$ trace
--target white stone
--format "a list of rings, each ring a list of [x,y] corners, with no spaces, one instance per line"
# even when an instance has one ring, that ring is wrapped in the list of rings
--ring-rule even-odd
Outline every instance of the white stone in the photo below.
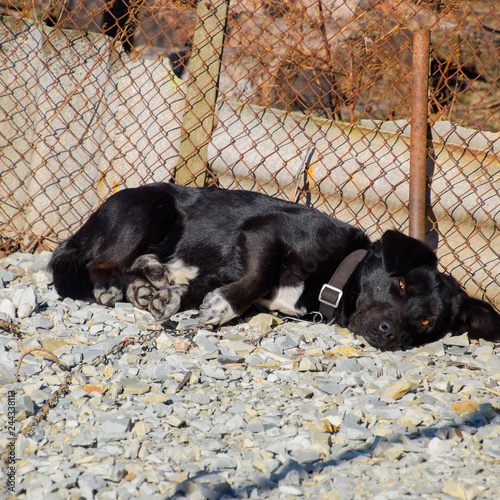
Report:
[[[452,449],[456,443],[450,440],[442,440],[436,437],[431,439],[428,445],[428,451],[430,455],[435,456],[440,456],[448,454]]]
[[[0,313],[4,313],[12,319],[16,318],[16,308],[13,302],[9,299],[4,299],[0,301]]]

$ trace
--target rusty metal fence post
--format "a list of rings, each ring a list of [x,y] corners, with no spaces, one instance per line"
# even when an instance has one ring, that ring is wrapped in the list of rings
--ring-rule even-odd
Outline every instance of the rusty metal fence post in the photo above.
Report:
[[[427,145],[428,111],[428,87],[429,69],[430,29],[423,29],[414,32],[413,45],[412,97],[411,102],[410,188],[409,195],[409,234],[413,237],[425,242],[426,194],[426,186],[427,182],[426,173]]]

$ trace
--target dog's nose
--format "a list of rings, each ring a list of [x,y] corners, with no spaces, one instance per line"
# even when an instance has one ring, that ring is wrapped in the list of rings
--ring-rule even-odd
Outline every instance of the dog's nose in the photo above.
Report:
[[[394,323],[391,319],[385,318],[384,318],[380,321],[379,326],[379,332],[382,336],[383,338],[387,340],[394,339],[396,336],[396,328]]]

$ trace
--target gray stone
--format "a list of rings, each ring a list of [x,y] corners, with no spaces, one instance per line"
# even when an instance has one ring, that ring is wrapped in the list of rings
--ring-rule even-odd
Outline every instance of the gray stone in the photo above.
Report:
[[[278,488],[280,492],[288,496],[296,496],[298,497],[303,495],[303,491],[301,488],[294,486],[284,485],[280,485]]]
[[[200,357],[207,360],[216,358],[219,352],[217,347],[211,340],[204,336],[198,335],[193,339],[197,346],[200,351]]]
[[[212,470],[235,469],[236,469],[237,465],[237,462],[231,457],[226,455],[222,455],[217,457],[211,462]]]
[[[223,339],[217,344],[220,349],[226,347],[233,350],[240,356],[246,358],[251,352],[255,350],[255,346],[242,340],[238,339]]]
[[[219,380],[223,380],[227,379],[227,375],[226,374],[222,368],[218,368],[216,365],[208,364],[209,363],[201,365],[201,370],[202,372],[205,376]]]
[[[34,287],[28,286],[29,287],[17,289],[13,297],[12,301],[18,309],[22,304],[30,305],[33,311],[37,305],[37,297],[36,292]]]
[[[200,322],[199,322],[198,318],[184,318],[179,321],[179,322],[176,329],[180,331],[181,330],[188,330],[191,328],[200,326]]]
[[[231,487],[223,477],[211,474],[201,474],[182,483],[177,488],[177,492],[186,494],[191,498],[200,498],[210,500],[218,500],[224,497],[233,497],[233,492]]]
[[[301,464],[307,464],[315,462],[319,460],[320,456],[319,452],[312,450],[294,450],[290,452],[290,456],[296,460]]]
[[[114,415],[108,416],[107,415],[98,418],[97,421],[102,432],[112,433],[123,434],[131,429],[132,421],[130,417],[121,417]]]
[[[3,284],[7,284],[15,279],[16,275],[12,272],[4,269],[0,269],[0,279],[5,283]]]
[[[487,424],[487,420],[483,414],[478,411],[478,412],[463,413],[462,417],[476,427],[479,427]]]
[[[276,338],[275,343],[282,351],[295,348],[299,345],[300,340],[297,339],[290,335],[285,335],[280,337]]]
[[[484,451],[491,457],[495,460],[500,460],[500,437],[496,437],[496,438],[484,440],[483,446]]]
[[[310,371],[314,372],[318,371],[322,371],[322,367],[320,362],[319,359],[311,357],[306,356],[300,360],[298,364],[298,368],[297,368],[299,372],[305,372]]]
[[[104,489],[107,485],[106,481],[101,477],[95,474],[86,473],[81,475],[78,479],[78,485],[81,487],[85,487],[89,489],[91,493]]]
[[[240,414],[234,414],[225,424],[229,432],[242,428],[245,424],[244,420]]]
[[[489,374],[496,375],[500,374],[500,354],[496,354],[492,356],[486,361],[486,368]]]
[[[283,355],[283,347],[277,342],[272,338],[266,338],[261,340],[260,346],[267,351],[269,351],[279,355]]]
[[[208,405],[211,401],[211,399],[209,395],[205,393],[199,392],[195,392],[193,393],[189,393],[186,398],[186,399],[192,403],[198,404],[201,405]]]
[[[253,366],[258,366],[264,364],[266,361],[266,357],[258,353],[252,353],[247,356],[245,360],[245,361],[248,365]]]
[[[190,422],[189,421],[189,426],[199,432],[204,433],[208,433],[212,427],[212,424],[209,418],[202,420],[194,420]]]
[[[469,334],[465,333],[459,336],[452,336],[443,340],[444,344],[450,346],[463,346],[468,347],[470,343],[469,340],[468,335]]]
[[[34,405],[32,400],[30,396],[24,395],[15,397],[15,402],[16,418],[17,420],[21,419],[23,420],[27,417],[34,415]]]
[[[353,373],[359,372],[363,369],[361,365],[355,359],[343,358],[338,358],[335,363],[335,368],[340,371]]]
[[[134,305],[128,302],[116,302],[114,306],[115,312],[118,316],[123,315],[132,314],[134,311]]]
[[[349,439],[356,440],[366,440],[372,437],[373,435],[372,431],[361,425],[352,421],[348,421],[344,420],[341,425],[341,432],[346,434]]]
[[[347,387],[347,384],[335,383],[328,383],[324,384],[320,384],[319,389],[330,395],[331,395],[335,396],[343,393]]]
[[[277,424],[271,422],[255,421],[253,422],[249,422],[246,427],[246,429],[250,432],[254,433],[258,433],[266,431],[275,427],[276,427]]]
[[[238,355],[221,354],[217,356],[217,361],[221,364],[240,364],[245,362],[244,358]]]
[[[124,378],[120,380],[120,384],[123,388],[123,392],[126,394],[139,395],[145,394],[151,390],[150,384],[142,381],[134,377],[129,378]]]
[[[83,429],[79,431],[76,435],[71,441],[71,445],[74,447],[78,446],[85,447],[90,447],[95,444],[97,440],[95,434],[92,430],[87,428],[83,428]]]
[[[127,472],[124,464],[120,463],[115,465],[108,463],[99,463],[101,464],[91,465],[88,468],[89,473],[101,476],[103,479],[114,482],[118,482],[122,480],[125,476]]]
[[[46,316],[38,315],[33,319],[33,326],[36,328],[48,330],[52,329],[54,326],[53,322],[48,318]]]

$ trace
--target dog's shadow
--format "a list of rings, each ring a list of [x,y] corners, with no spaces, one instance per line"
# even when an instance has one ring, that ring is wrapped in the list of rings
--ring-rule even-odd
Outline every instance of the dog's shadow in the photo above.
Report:
[[[356,447],[345,450],[341,450],[337,456],[331,457],[324,461],[320,461],[309,464],[302,464],[291,458],[281,465],[276,471],[268,476],[264,475],[256,481],[254,485],[238,488],[233,488],[219,476],[221,471],[201,471],[179,484],[175,494],[172,498],[183,498],[185,494],[195,491],[201,491],[206,498],[217,499],[226,496],[246,497],[250,498],[254,492],[274,490],[280,486],[280,481],[285,480],[290,473],[298,477],[290,479],[299,489],[303,482],[320,474],[330,467],[336,467],[343,463],[352,461],[360,457],[374,456],[378,448],[386,443],[393,444],[409,444],[401,438],[407,437],[413,443],[426,440],[421,445],[422,452],[412,452],[424,457],[430,440],[444,434],[449,435],[450,431],[455,430],[457,435],[461,435],[461,430],[465,425],[469,429],[475,429],[475,432],[489,424],[488,420],[478,411],[461,417],[461,421],[451,424],[436,425],[420,429],[418,434],[410,432],[399,434],[389,435],[385,437],[377,436],[368,445],[361,443]],[[384,462],[392,461],[387,458]],[[477,419],[473,416],[477,414]]]

